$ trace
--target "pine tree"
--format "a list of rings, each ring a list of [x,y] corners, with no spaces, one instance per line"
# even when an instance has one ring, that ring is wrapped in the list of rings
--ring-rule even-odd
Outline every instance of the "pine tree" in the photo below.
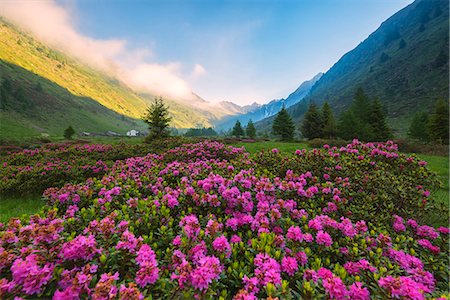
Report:
[[[429,120],[429,116],[427,112],[423,111],[419,112],[417,112],[414,116],[411,122],[411,124],[408,131],[408,135],[412,138],[420,141],[425,142],[429,140],[429,136],[427,128]]]
[[[361,125],[360,124],[360,123],[357,119],[353,111],[349,109],[341,114],[338,125],[338,136],[346,140],[351,140],[355,138],[358,138],[356,127]]]
[[[67,139],[72,139],[72,136],[75,134],[75,130],[71,127],[73,126],[70,126],[64,130],[64,137]]]
[[[256,136],[256,129],[254,125],[254,124],[251,119],[250,119],[246,127],[246,135],[251,138],[255,138]]]
[[[323,129],[324,125],[322,115],[318,110],[316,105],[312,102],[309,106],[308,110],[305,114],[301,126],[301,131],[304,137],[311,139],[323,137]]]
[[[370,123],[369,109],[370,111],[370,99],[361,87],[359,87],[356,92],[352,103],[349,109],[353,112],[353,114],[351,122],[354,122],[353,127],[352,138],[357,138],[361,140],[369,141],[371,137],[370,128],[369,121]]]
[[[172,119],[169,114],[168,107],[166,107],[161,97],[157,98],[155,97],[154,101],[151,106],[147,108],[147,112],[142,118],[143,121],[148,124],[150,133],[148,137],[151,139],[155,139],[162,138],[166,137],[170,135],[168,128],[171,120]]]
[[[284,104],[282,108],[280,111],[279,111],[274,120],[272,126],[272,133],[275,135],[280,136],[282,141],[292,141],[294,137],[295,126],[289,114],[285,108]]]
[[[336,122],[332,111],[328,103],[329,102],[325,102],[322,107],[322,121],[323,125],[322,132],[322,137],[326,138],[331,139],[336,137]]]
[[[363,121],[367,121],[368,119],[368,114],[370,99],[361,87],[360,87],[356,90],[355,95],[353,101],[351,105],[351,108],[355,114],[359,118]]]
[[[428,127],[429,135],[432,140],[436,142],[447,144],[449,143],[449,105],[448,101],[442,100],[438,100],[435,105],[435,109],[433,114],[431,115],[428,123]]]
[[[386,120],[386,116],[381,103],[377,98],[376,100],[372,102],[369,108],[369,118],[368,123],[369,127],[368,133],[365,140],[370,141],[385,141],[391,137],[391,130],[388,125]]]
[[[244,136],[244,131],[239,120],[237,120],[232,130],[232,135],[238,137]]]

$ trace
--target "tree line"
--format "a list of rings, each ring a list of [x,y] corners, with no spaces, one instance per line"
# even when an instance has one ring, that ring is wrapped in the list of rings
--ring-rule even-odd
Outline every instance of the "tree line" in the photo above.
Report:
[[[386,110],[379,99],[369,97],[362,88],[358,88],[348,109],[341,113],[338,120],[336,119],[330,106],[327,101],[320,108],[314,103],[310,103],[302,121],[298,126],[303,136],[308,139],[322,138],[327,139],[341,138],[347,140],[355,138],[365,141],[384,141],[393,137],[393,133],[388,124]],[[436,102],[434,110],[431,115],[425,112],[418,112],[412,120],[408,133],[411,138],[425,142],[429,141],[448,144],[449,140],[449,104],[441,100]],[[146,115],[142,118],[149,126],[150,131],[149,138],[160,138],[169,135],[168,128],[171,119],[168,109],[164,104],[162,98],[155,98],[154,103],[148,109]],[[284,105],[272,122],[272,134],[278,137],[283,141],[294,141],[296,126]],[[255,138],[257,132],[254,124],[251,119],[244,128],[238,119],[231,131],[231,136]],[[187,136],[214,136],[218,134],[211,128],[188,129]]]
[[[384,141],[393,137],[393,132],[388,124],[386,110],[379,99],[369,97],[362,88],[358,88],[355,94],[352,102],[348,109],[340,114],[339,119],[336,119],[330,106],[326,101],[320,109],[314,102],[310,104],[299,126],[300,131],[305,138],[310,139],[320,138],[327,139],[332,139],[341,138],[347,140],[355,138],[366,141]],[[435,104],[433,112],[431,115],[423,111],[416,113],[410,124],[408,132],[408,136],[413,139],[423,142],[431,142],[449,144],[449,104],[443,100],[439,100]],[[272,133],[284,141],[290,141],[294,139],[295,129],[295,125],[291,117],[284,106],[275,117],[272,126]]]

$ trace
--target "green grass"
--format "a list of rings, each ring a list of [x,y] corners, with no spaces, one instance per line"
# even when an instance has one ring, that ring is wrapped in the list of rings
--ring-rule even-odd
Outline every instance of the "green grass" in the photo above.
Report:
[[[252,154],[259,152],[262,150],[270,150],[276,148],[282,153],[287,154],[292,154],[298,149],[311,149],[306,143],[298,142],[287,142],[265,141],[262,142],[256,142],[252,143],[246,142],[242,142],[234,143],[233,146],[240,147],[244,146],[247,151]]]
[[[18,196],[12,197],[3,197],[3,195],[0,199],[0,223],[8,222],[9,219],[13,217],[20,217],[24,215],[30,215],[38,212],[43,205],[44,205],[44,201],[38,196],[30,196],[22,197]]]
[[[432,198],[438,203],[442,204],[449,209],[450,207],[450,201],[449,178],[449,157],[427,155],[419,154],[418,157],[428,162],[429,168],[436,173],[441,183],[441,188],[438,190],[432,193]],[[426,219],[427,222],[436,226],[448,226],[449,222],[449,217],[448,212],[437,210],[428,216]]]

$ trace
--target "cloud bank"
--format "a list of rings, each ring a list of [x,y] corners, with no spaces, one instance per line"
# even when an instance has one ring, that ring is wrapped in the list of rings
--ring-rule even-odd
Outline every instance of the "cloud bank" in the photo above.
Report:
[[[31,1],[2,0],[0,4],[0,15],[22,28],[30,32],[45,43],[66,53],[80,60],[93,67],[113,75],[134,89],[143,92],[149,92],[153,94],[188,100],[192,98],[192,91],[187,81],[182,78],[181,71],[181,64],[177,62],[166,64],[159,64],[148,60],[152,52],[147,49],[128,49],[126,40],[118,39],[111,39],[103,40],[91,38],[77,31],[72,17],[74,13],[67,7],[61,6],[53,0]],[[190,75],[190,79],[194,80],[207,73],[203,66],[196,64]]]

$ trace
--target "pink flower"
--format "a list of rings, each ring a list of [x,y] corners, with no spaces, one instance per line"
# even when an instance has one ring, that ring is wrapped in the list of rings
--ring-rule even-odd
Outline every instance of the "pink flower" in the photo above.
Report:
[[[180,222],[179,226],[182,227],[184,231],[189,238],[193,238],[197,236],[200,232],[200,225],[198,219],[195,215],[188,215],[183,218]]]
[[[123,284],[120,286],[119,293],[120,294],[119,299],[124,300],[140,300],[144,299],[144,297],[134,283],[129,283],[127,288],[124,284],[123,286]]]
[[[215,250],[219,252],[225,252],[227,259],[231,254],[231,247],[226,237],[222,235],[223,236],[218,237],[213,241],[212,245],[214,249]]]
[[[11,271],[14,283],[18,285],[23,285],[23,291],[28,295],[32,295],[41,293],[42,287],[49,282],[53,274],[53,270],[54,266],[52,264],[48,263],[41,267],[37,264],[37,255],[32,254],[27,256],[25,260],[19,259],[15,260],[11,267]]]
[[[191,278],[191,282],[193,287],[201,291],[207,289],[212,281],[218,279],[223,269],[218,258],[214,256],[206,256],[199,260],[196,268],[192,271]]]
[[[135,234],[127,230],[123,232],[121,239],[118,243],[116,247],[116,249],[125,249],[129,251],[131,253],[135,253],[137,247],[139,243],[141,243],[143,239],[141,237],[137,238],[133,235]]]
[[[146,263],[150,263],[156,265],[158,264],[156,258],[155,252],[153,251],[149,245],[145,244],[143,244],[140,248],[137,254],[136,261],[139,265],[143,265]]]
[[[259,292],[258,283],[258,278],[254,277],[248,278],[247,275],[244,275],[243,280],[244,285],[245,283],[245,290],[246,290],[253,293],[257,293]]]
[[[97,243],[93,235],[90,235],[87,237],[80,235],[71,241],[63,244],[61,251],[61,255],[63,259],[68,260],[76,260],[81,259],[87,261],[91,260],[97,254],[101,253],[101,250],[97,248]]]
[[[357,300],[369,300],[370,298],[370,294],[367,288],[362,287],[362,284],[359,282],[355,282],[350,286],[348,295],[350,299]]]
[[[431,251],[435,254],[438,254],[440,252],[440,248],[437,246],[432,245],[432,244],[429,240],[423,239],[417,241],[418,244],[423,247],[430,250]]]
[[[181,245],[182,241],[181,237],[179,235],[177,236],[173,239],[172,244],[177,247]]]
[[[275,259],[271,258],[268,254],[264,253],[260,253],[255,256],[254,263],[257,268],[255,270],[255,274],[260,280],[260,284],[265,285],[270,282],[276,285],[281,284],[281,273],[280,275],[281,268],[279,263]]]
[[[406,229],[406,227],[405,227],[403,218],[397,215],[394,215],[394,221],[393,226],[394,230],[398,232],[407,230]]]
[[[237,235],[233,235],[230,240],[231,243],[238,243],[242,241],[242,239]]]
[[[339,277],[335,276],[331,276],[322,280],[322,284],[325,290],[325,292],[329,295],[330,299],[346,299],[348,294],[347,289],[345,285]]]
[[[327,247],[329,247],[331,246],[333,242],[331,237],[328,233],[321,230],[317,233],[316,237],[316,241],[319,245],[323,245]]]
[[[422,237],[427,237],[432,239],[436,239],[439,235],[439,234],[434,228],[429,226],[424,225],[422,226],[418,226],[416,234]]]
[[[286,236],[287,239],[294,241],[302,241],[303,239],[303,235],[301,231],[300,227],[296,226],[291,226],[288,230]]]
[[[416,299],[425,299],[424,293],[427,293],[431,291],[427,287],[420,283],[416,282],[410,278],[402,276],[398,277],[386,276],[388,277],[381,277],[378,282],[381,287],[386,289],[391,297],[395,298]]]
[[[144,287],[148,285],[148,284],[152,284],[156,282],[157,281],[159,277],[158,272],[159,274],[159,269],[156,265],[151,263],[152,262],[147,262],[142,264],[140,268],[136,274],[136,283],[142,287]]]
[[[295,255],[295,257],[299,263],[303,266],[307,264],[308,260],[308,258],[306,254],[307,253],[300,251],[302,252],[297,252]]]
[[[284,256],[286,257],[283,257],[281,265],[283,271],[290,275],[291,276],[293,276],[298,269],[298,267],[296,259],[292,257]]]

